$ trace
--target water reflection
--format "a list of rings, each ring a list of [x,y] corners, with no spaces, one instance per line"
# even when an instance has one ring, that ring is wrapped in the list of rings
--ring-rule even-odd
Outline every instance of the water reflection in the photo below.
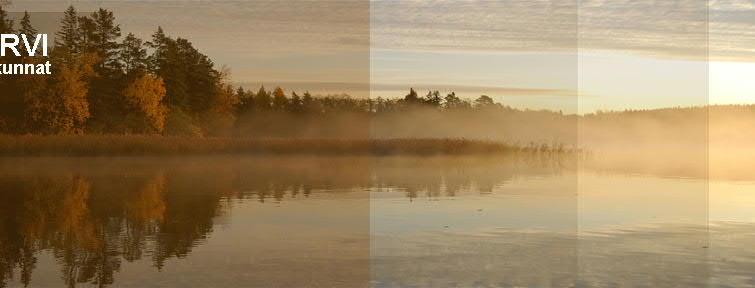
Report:
[[[672,177],[611,168],[575,170],[576,159],[567,157],[311,157],[282,157],[7,159],[0,161],[0,287],[110,286],[125,287],[176,286],[336,287],[473,286],[745,286],[755,284],[755,279],[747,273],[755,266],[755,251],[751,246],[755,224],[755,184]]]
[[[0,166],[0,253],[0,282],[3,287],[15,283],[30,285],[35,277],[48,278],[52,275],[35,275],[34,270],[39,264],[40,254],[52,255],[65,285],[72,287],[82,282],[104,287],[116,283],[116,276],[125,262],[148,262],[155,270],[162,271],[169,259],[183,259],[197,247],[202,245],[218,226],[213,222],[222,221],[233,208],[249,201],[261,203],[310,198],[313,193],[333,194],[341,202],[346,198],[356,198],[362,207],[348,215],[334,211],[335,217],[354,217],[362,222],[350,228],[352,234],[361,234],[363,271],[356,281],[366,285],[369,230],[369,194],[356,191],[400,191],[410,198],[447,196],[473,192],[488,193],[494,186],[518,176],[516,167],[527,163],[534,175],[552,175],[559,172],[562,162],[539,158],[518,159],[422,158],[328,158],[306,157],[248,158],[236,159],[230,158],[155,159],[142,158],[132,159],[5,159]],[[271,229],[298,229],[292,226]],[[235,253],[230,249],[220,253]],[[284,212],[275,217],[286,217]]]
[[[2,254],[2,276],[3,282],[11,278],[13,267],[19,267],[21,284],[29,284],[37,261],[36,255],[39,250],[51,251],[60,267],[63,280],[68,287],[87,282],[102,286],[114,283],[114,273],[120,269],[123,260],[132,262],[148,255],[156,269],[162,268],[167,258],[185,256],[212,231],[212,218],[222,212],[218,204],[224,192],[195,185],[191,194],[176,183],[181,179],[167,178],[163,171],[149,175],[125,172],[115,175],[88,175],[78,172],[25,175],[3,175],[0,181],[2,221],[0,227]]]

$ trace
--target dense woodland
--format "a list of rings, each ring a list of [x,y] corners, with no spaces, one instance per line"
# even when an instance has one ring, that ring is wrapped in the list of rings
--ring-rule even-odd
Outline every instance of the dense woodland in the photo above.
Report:
[[[216,67],[211,59],[195,48],[188,39],[170,37],[159,26],[148,42],[130,33],[124,36],[112,11],[101,9],[87,16],[80,16],[72,5],[67,9],[56,34],[50,57],[54,67],[53,76],[39,75],[10,76],[0,80],[0,89],[3,93],[0,106],[0,132],[12,134],[95,134],[110,133],[225,136],[229,135],[284,136],[294,134],[297,123],[308,122],[323,125],[332,120],[321,121],[335,114],[347,113],[369,115],[394,112],[420,107],[448,110],[501,107],[486,95],[473,101],[461,99],[453,93],[443,95],[433,90],[423,97],[412,89],[405,97],[397,99],[355,99],[345,95],[331,96],[314,96],[309,93],[287,92],[278,86],[269,92],[264,86],[255,91],[229,85],[229,72]],[[18,23],[14,23],[0,6],[0,33],[37,34],[30,16],[27,12]],[[42,57],[26,57],[0,58],[0,63],[41,63]],[[265,130],[274,121],[280,122],[290,120],[296,121]],[[306,116],[293,119],[288,116]]]

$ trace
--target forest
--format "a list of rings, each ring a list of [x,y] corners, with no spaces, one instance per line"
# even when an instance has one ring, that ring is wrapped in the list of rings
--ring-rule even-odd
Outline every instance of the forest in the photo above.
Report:
[[[411,88],[406,97],[394,99],[358,99],[343,95],[313,95],[305,91],[300,94],[293,91],[289,93],[279,86],[269,90],[263,86],[256,91],[232,86],[228,69],[219,69],[208,56],[201,53],[188,39],[171,37],[159,26],[147,42],[131,33],[124,35],[112,11],[101,9],[84,17],[71,5],[66,11],[54,39],[49,60],[54,64],[52,76],[32,75],[6,76],[0,80],[0,89],[3,93],[0,106],[0,132],[7,134],[32,134],[59,135],[82,134],[152,134],[194,136],[301,136],[301,130],[309,130],[309,136],[327,136],[342,135],[369,128],[367,122],[344,131],[339,119],[354,125],[353,119],[345,120],[334,115],[356,116],[363,120],[375,115],[404,111],[421,107],[444,111],[503,108],[490,97],[482,96],[473,101],[459,98],[453,92],[443,95],[437,91],[429,91],[424,97]],[[0,33],[34,35],[38,33],[28,12],[16,24],[0,6]],[[43,62],[42,57],[6,57],[0,60],[1,64],[38,64]],[[322,126],[317,132],[300,126]]]

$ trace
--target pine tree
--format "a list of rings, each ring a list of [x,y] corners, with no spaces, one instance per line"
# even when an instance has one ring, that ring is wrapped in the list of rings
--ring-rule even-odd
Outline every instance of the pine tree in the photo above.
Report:
[[[73,6],[69,6],[65,12],[61,24],[60,31],[56,32],[55,47],[65,50],[65,54],[75,54],[80,52],[80,47],[82,36],[79,27],[79,18],[75,9]]]
[[[148,60],[149,64],[149,69],[153,72],[158,73],[162,65],[161,65],[165,60],[167,52],[169,38],[165,34],[162,28],[159,25],[157,30],[152,36],[152,40],[145,43],[147,46],[153,49],[154,52],[150,56]]]
[[[257,109],[257,110],[261,111],[265,111],[270,110],[272,102],[271,100],[272,100],[269,93],[265,91],[264,85],[262,85],[257,93],[256,93],[254,102]]]
[[[304,107],[302,98],[295,92],[292,92],[292,95],[288,110],[295,113],[299,113],[304,111]]]
[[[153,53],[148,58],[148,70],[162,78],[165,83],[167,93],[164,101],[173,108],[181,109],[184,112],[190,111],[188,104],[188,90],[189,88],[186,73],[187,68],[183,67],[180,54],[175,40],[172,39],[166,35],[160,26],[152,36],[152,40],[147,42],[147,46],[153,49]]]
[[[221,86],[222,74],[214,68],[214,63],[205,55],[199,52],[188,40],[181,38],[176,39],[177,56],[176,63],[179,63],[178,68],[182,70],[186,78],[188,103],[190,110],[196,114],[205,112],[213,108],[213,97]]]
[[[147,53],[142,40],[136,37],[133,33],[129,33],[122,42],[120,51],[119,52],[119,58],[122,64],[124,71],[127,75],[137,75],[147,70]]]
[[[116,69],[120,66],[117,58],[120,44],[116,41],[121,35],[120,25],[115,24],[115,18],[112,11],[109,11],[101,8],[92,14],[91,18],[95,25],[92,39],[94,51],[101,57],[101,67],[107,69]]]
[[[316,105],[315,100],[309,92],[310,91],[306,91],[303,95],[302,101],[303,111],[308,112],[314,112],[317,110],[315,106]]]
[[[19,31],[20,34],[24,34],[28,36],[30,39],[34,37],[38,32],[31,24],[30,14],[29,13],[25,11],[22,19],[20,23],[21,27]]]
[[[78,18],[79,36],[79,50],[82,52],[96,53],[95,34],[96,28],[96,24],[93,19],[87,16],[83,16]]]
[[[245,91],[244,87],[239,86],[237,92],[237,96],[240,100],[239,109],[237,110],[239,114],[245,114],[253,111],[255,107],[254,106],[255,101],[253,91]]]

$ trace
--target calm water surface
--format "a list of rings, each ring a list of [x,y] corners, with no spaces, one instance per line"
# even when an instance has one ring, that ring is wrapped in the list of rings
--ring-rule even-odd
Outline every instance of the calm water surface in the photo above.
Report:
[[[117,287],[505,287],[517,286],[594,287],[634,286],[655,287],[755,287],[755,184],[747,179],[707,181],[694,176],[592,167],[575,168],[576,160],[550,157],[513,158],[483,157],[379,157],[282,157],[144,158],[18,158],[0,160],[0,287],[112,286]]]

